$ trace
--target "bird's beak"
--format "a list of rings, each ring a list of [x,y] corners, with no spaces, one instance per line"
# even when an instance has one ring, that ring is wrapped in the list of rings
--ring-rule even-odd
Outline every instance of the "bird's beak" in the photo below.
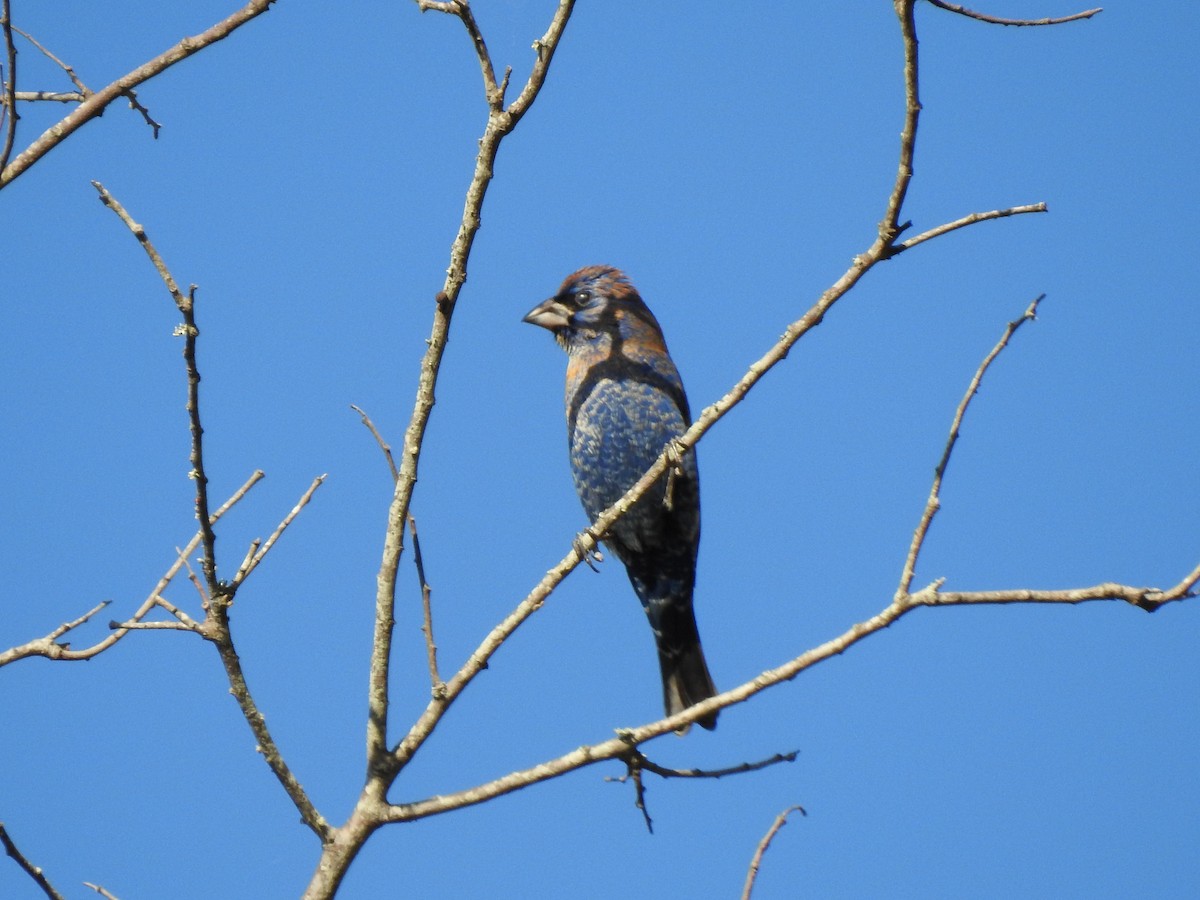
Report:
[[[568,327],[570,323],[569,319],[570,313],[568,309],[554,298],[550,298],[533,309],[523,317],[523,322],[537,325],[552,331]]]

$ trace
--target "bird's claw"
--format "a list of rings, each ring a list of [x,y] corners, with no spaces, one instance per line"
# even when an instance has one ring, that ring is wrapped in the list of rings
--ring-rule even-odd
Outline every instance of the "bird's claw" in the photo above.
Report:
[[[586,564],[594,573],[599,571],[595,563],[602,563],[604,559],[603,553],[595,546],[590,547],[586,546],[583,539],[584,535],[581,534],[576,536],[573,542],[573,547],[580,557],[582,562]]]

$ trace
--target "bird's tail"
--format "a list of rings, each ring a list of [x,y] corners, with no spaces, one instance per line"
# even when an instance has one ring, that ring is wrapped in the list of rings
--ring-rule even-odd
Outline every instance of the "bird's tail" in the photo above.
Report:
[[[709,672],[700,642],[697,638],[681,645],[668,646],[665,641],[659,641],[659,655],[663,684],[664,706],[668,716],[678,713],[717,694],[717,690]],[[696,721],[700,726],[708,730],[716,729],[718,713],[714,712]],[[688,725],[676,731],[681,735],[687,733]]]

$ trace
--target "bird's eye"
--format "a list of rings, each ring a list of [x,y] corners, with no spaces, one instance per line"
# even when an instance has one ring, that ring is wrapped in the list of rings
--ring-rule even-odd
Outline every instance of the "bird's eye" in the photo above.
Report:
[[[573,300],[576,305],[580,307],[584,306],[590,301],[592,296],[590,290],[578,290],[573,296]]]

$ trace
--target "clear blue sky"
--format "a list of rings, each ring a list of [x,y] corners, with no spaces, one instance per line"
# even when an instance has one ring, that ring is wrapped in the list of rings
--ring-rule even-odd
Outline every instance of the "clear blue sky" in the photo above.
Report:
[[[118,619],[140,603],[194,528],[177,314],[133,238],[97,200],[89,179],[102,180],[146,227],[181,283],[198,283],[208,460],[215,494],[224,497],[259,467],[268,477],[219,529],[223,564],[231,574],[251,538],[267,535],[316,474],[330,473],[316,499],[239,596],[233,618],[249,680],[287,758],[327,818],[341,822],[361,785],[367,654],[389,479],[377,448],[348,405],[360,404],[398,445],[485,113],[476,61],[458,22],[402,2],[338,4],[283,0],[266,16],[142,88],[139,96],[164,126],[160,140],[117,103],[0,196],[0,511],[0,648],[25,642],[108,597]],[[919,7],[924,114],[907,214],[918,231],[974,211],[1046,200],[1051,213],[976,225],[881,265],[699,446],[705,520],[696,606],[714,678],[727,688],[830,638],[889,603],[956,403],[983,355],[1036,294],[1048,299],[992,371],[964,428],[917,578],[959,589],[1174,583],[1200,559],[1196,209],[1200,6],[1177,1],[1114,5],[1092,21],[1049,29],[1004,29]],[[1200,603],[1147,613],[1117,605],[921,610],[842,656],[722,716],[719,731],[655,741],[646,751],[663,765],[719,767],[799,749],[796,763],[717,782],[648,781],[651,837],[616,766],[596,767],[465,812],[377,833],[352,870],[342,897],[734,897],[756,842],[783,807],[804,804],[768,854],[755,897],[1194,897],[1200,894]],[[577,266],[604,262],[626,268],[662,322],[695,410],[714,402],[872,239],[893,177],[902,110],[899,38],[890,2],[770,4],[579,4],[539,102],[502,150],[449,346],[415,501],[447,670],[562,557],[584,522],[567,472],[561,392],[565,359],[546,334],[519,319]],[[122,898],[296,897],[317,861],[316,842],[257,755],[211,648],[186,634],[144,633],[86,665],[28,660],[0,670],[0,819],[70,898],[93,896],[80,882],[97,881]],[[495,659],[391,793],[393,801],[458,790],[658,717],[660,687],[648,629],[622,571],[577,571]],[[13,5],[14,18],[97,88],[235,9],[235,0]],[[494,59],[523,81],[552,2],[478,3]],[[398,611],[395,717],[405,723],[427,696],[415,577],[406,556]],[[992,1],[982,7],[1003,15],[1058,15],[1083,8],[1060,0]],[[63,89],[63,78],[24,45],[21,88]],[[0,860],[0,897],[40,896],[10,861]],[[23,108],[26,143],[66,110]],[[183,581],[168,596],[195,610],[196,595]]]

